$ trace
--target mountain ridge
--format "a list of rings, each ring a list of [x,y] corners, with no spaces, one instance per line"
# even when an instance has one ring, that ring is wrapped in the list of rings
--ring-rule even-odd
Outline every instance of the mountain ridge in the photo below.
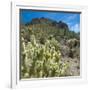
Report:
[[[40,18],[35,18],[33,19],[29,22],[25,24],[27,26],[37,24],[43,24],[41,25],[45,24],[43,25],[47,24],[46,25],[54,26],[58,28],[69,30],[69,27],[65,22],[61,21],[58,22],[52,19],[42,17]]]

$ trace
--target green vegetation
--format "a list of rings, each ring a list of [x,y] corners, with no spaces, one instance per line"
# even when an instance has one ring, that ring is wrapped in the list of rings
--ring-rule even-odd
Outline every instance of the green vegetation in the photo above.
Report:
[[[73,77],[74,75],[76,76],[80,74],[80,64],[79,66],[80,60],[80,38],[79,33],[75,33],[75,32],[69,30],[68,26],[66,23],[62,22],[61,21],[57,23],[58,22],[49,19],[43,18],[39,18],[41,19],[34,19],[29,23],[28,23],[25,25],[21,25],[20,28],[20,54],[21,58],[20,63],[21,61],[20,73],[20,77],[21,79],[26,78],[35,78],[52,77],[70,76],[72,75]],[[74,67],[74,72],[73,70]],[[76,65],[73,65],[74,64]]]

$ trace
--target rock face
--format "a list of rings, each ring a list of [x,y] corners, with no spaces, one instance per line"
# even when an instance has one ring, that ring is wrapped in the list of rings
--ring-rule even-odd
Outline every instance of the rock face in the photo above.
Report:
[[[65,30],[69,30],[68,25],[65,23],[61,21],[60,20],[57,24],[58,28],[65,29]]]
[[[33,20],[25,25],[27,25],[40,24],[45,24],[53,26],[55,26],[62,29],[69,30],[68,25],[65,23],[61,21],[57,22],[51,19],[46,18],[42,17],[43,18],[37,18],[31,19]]]

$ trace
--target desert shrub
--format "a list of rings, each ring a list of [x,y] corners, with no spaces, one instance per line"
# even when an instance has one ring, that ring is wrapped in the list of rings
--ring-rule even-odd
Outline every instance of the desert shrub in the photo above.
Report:
[[[67,75],[66,70],[68,69],[68,65],[67,63],[63,63],[61,60],[61,53],[59,49],[58,49],[60,45],[59,45],[58,41],[54,38],[52,36],[52,38],[45,41],[45,44],[37,43],[36,39],[34,35],[33,35],[30,37],[31,39],[30,43],[29,41],[28,44],[25,44],[24,40],[20,40],[22,41],[21,44],[22,48],[21,49],[21,58],[22,56],[21,60],[22,58],[21,63],[21,78],[29,78],[33,77],[31,78],[44,77],[51,77],[55,76],[60,77],[58,76],[63,76]]]
[[[69,57],[74,58],[78,58],[79,60],[80,56],[80,41],[75,38],[71,39],[70,38],[67,42],[67,46],[69,47]]]
[[[71,39],[70,38],[67,42],[67,46],[69,46],[71,48],[76,47],[80,47],[80,41],[75,38]]]

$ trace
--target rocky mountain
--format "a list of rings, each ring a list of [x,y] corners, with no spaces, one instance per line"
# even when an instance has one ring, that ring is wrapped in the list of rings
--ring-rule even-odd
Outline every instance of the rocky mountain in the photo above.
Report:
[[[68,30],[69,30],[69,28],[67,24],[62,21],[60,21],[58,22],[51,19],[46,18],[42,17],[40,18],[35,18],[31,20],[31,22],[26,23],[27,26],[30,25],[40,24],[43,25],[55,26],[57,28]]]

